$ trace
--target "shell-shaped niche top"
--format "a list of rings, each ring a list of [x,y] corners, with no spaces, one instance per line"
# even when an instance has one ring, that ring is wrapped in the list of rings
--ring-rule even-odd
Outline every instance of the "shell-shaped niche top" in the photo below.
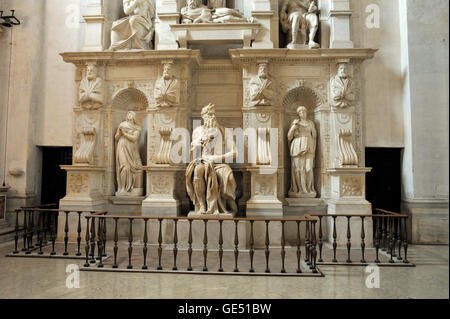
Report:
[[[310,88],[305,86],[299,86],[289,90],[283,100],[283,105],[288,112],[295,113],[298,106],[305,106],[308,110],[308,112],[314,111],[318,107],[322,105],[322,101],[321,97],[317,93],[317,92]]]
[[[114,109],[118,110],[133,111],[141,111],[146,109],[149,105],[148,100],[145,94],[140,90],[134,87],[130,86],[129,87],[121,90],[116,94],[113,98],[112,104]]]

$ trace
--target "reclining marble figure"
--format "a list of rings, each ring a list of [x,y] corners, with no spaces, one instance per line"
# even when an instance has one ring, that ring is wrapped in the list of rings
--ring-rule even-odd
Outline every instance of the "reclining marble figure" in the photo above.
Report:
[[[254,19],[245,17],[237,10],[224,7],[220,8],[215,7],[211,8],[202,4],[200,4],[198,0],[187,0],[187,6],[181,9],[182,21],[183,24],[198,23],[231,23],[248,22],[253,23]]]
[[[236,183],[232,170],[229,165],[222,163],[227,159],[234,159],[236,156],[236,147],[232,137],[224,142],[225,137],[225,129],[218,122],[215,115],[215,106],[210,104],[203,108],[201,114],[203,121],[203,125],[194,130],[192,138],[191,152],[193,160],[189,165],[186,171],[186,185],[188,194],[195,206],[195,214],[230,214],[235,215],[238,209],[235,201]]]

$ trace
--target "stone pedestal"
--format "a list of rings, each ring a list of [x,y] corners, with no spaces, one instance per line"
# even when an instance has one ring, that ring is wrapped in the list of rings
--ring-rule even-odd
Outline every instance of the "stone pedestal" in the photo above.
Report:
[[[0,186],[0,221],[4,221],[6,218],[6,209],[7,197],[7,193],[9,189],[9,187],[5,186]]]
[[[176,198],[175,190],[177,181],[177,174],[185,168],[181,167],[166,165],[154,165],[156,166],[145,167],[147,178],[147,197],[142,203],[142,216],[179,216],[181,212],[181,201]]]
[[[176,41],[176,39],[170,29],[170,25],[179,23],[180,15],[177,4],[177,0],[159,0],[157,4],[158,11],[155,32],[155,50],[174,50],[178,49],[178,44]]]
[[[103,175],[105,171],[105,167],[89,166],[72,166],[61,166],[62,169],[67,171],[67,187],[66,196],[60,200],[60,209],[77,209],[90,210],[103,209],[106,201],[101,191],[103,179]]]
[[[255,166],[247,168],[251,175],[251,197],[247,203],[247,217],[283,217],[283,204],[278,197],[278,172],[276,168],[272,168],[270,166]]]
[[[372,168],[337,168],[328,170],[331,176],[331,192],[332,196],[328,203],[328,215],[337,215],[341,214],[352,215],[371,215],[372,212],[371,205],[366,199],[365,188],[365,183],[366,173],[370,172]],[[361,241],[361,217],[351,217],[350,227],[352,238],[352,246],[359,245]],[[336,226],[338,238],[338,245],[344,245],[347,241],[347,217],[337,217],[336,222]],[[365,218],[366,245],[372,245],[372,218]],[[333,225],[332,218],[328,219],[328,238],[332,243]]]
[[[330,32],[330,48],[340,48],[345,49],[352,48],[355,46],[351,40],[351,20],[352,12],[350,9],[350,0],[331,0],[330,7],[329,16],[328,16]]]

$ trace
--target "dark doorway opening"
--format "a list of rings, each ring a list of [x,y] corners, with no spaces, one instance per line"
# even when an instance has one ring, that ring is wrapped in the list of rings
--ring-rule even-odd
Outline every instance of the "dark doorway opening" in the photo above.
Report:
[[[42,174],[41,197],[41,204],[58,204],[60,199],[64,197],[66,193],[66,185],[67,173],[60,168],[60,165],[72,165],[72,147],[42,147],[43,160],[42,161]]]
[[[366,188],[366,196],[368,201],[372,203],[373,208],[378,208],[400,213],[401,197],[401,148],[366,148],[365,152],[366,160],[366,167],[372,167],[372,172],[367,175]]]

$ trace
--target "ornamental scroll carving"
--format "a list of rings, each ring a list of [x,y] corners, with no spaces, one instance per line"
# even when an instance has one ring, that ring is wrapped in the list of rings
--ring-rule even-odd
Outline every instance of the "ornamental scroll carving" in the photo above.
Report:
[[[172,128],[161,128],[159,131],[160,137],[161,137],[159,150],[156,156],[156,164],[170,164],[171,162],[170,158],[170,154],[172,147],[172,139],[171,141]]]
[[[353,145],[352,141],[352,137],[353,133],[351,130],[345,130],[341,129],[339,132],[339,139],[338,146],[339,152],[339,161],[342,166],[358,166],[358,157]]]

